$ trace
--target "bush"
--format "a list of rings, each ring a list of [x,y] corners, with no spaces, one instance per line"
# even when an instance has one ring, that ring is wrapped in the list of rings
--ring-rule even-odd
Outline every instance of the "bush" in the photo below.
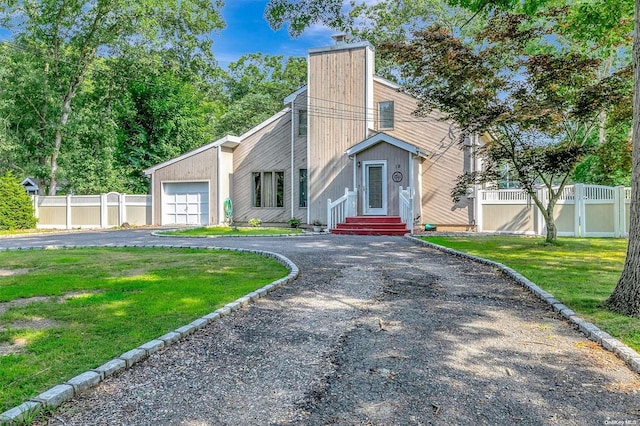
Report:
[[[262,220],[258,218],[250,218],[248,222],[251,227],[260,227],[262,223]]]
[[[35,227],[36,223],[36,219],[34,215],[34,210],[30,196],[28,195],[18,179],[13,176],[9,171],[0,177],[0,230],[30,229]]]

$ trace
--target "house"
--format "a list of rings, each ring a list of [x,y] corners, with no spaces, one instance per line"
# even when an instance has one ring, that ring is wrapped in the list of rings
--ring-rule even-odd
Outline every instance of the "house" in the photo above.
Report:
[[[28,195],[39,195],[40,191],[40,183],[39,179],[30,177],[26,177],[28,178],[23,179],[21,183]]]
[[[285,222],[292,217],[301,218],[304,224],[317,220],[331,224],[335,221],[327,202],[352,197],[347,213],[360,216],[402,216],[410,228],[410,222],[436,224],[442,229],[469,229],[473,223],[473,202],[454,205],[450,194],[457,176],[476,167],[472,142],[462,150],[456,142],[455,124],[445,121],[436,113],[424,118],[411,115],[417,106],[416,99],[399,91],[399,86],[374,74],[374,48],[367,42],[348,44],[338,36],[336,45],[308,50],[308,84],[284,99],[284,109],[241,136],[228,136],[145,170],[151,181],[154,223],[159,225],[190,224],[206,225],[224,223],[224,199],[232,199],[234,220],[241,223],[257,217],[264,222]],[[402,212],[401,193],[408,194],[410,213]]]

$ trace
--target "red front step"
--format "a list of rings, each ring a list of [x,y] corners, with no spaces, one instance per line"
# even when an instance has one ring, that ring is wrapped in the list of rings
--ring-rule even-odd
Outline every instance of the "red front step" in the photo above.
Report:
[[[403,235],[407,233],[406,225],[402,222],[400,216],[359,216],[355,217],[350,217],[346,218],[345,222],[338,224],[335,228],[330,231],[334,234],[363,235]]]

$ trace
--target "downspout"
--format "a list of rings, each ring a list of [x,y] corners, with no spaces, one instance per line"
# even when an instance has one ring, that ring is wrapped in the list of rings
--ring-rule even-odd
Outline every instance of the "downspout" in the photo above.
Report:
[[[291,99],[291,143],[290,141],[291,149],[291,164],[290,168],[291,172],[291,190],[290,188],[291,196],[291,218],[295,217],[294,203],[295,201],[294,184],[295,186],[294,171],[294,120],[295,116],[294,111],[294,105],[295,99]]]
[[[217,224],[222,225],[224,221],[223,203],[221,203],[221,176],[222,178],[221,169],[221,146],[217,146],[217,154],[216,158],[217,162],[217,170],[216,187],[217,209],[217,213],[218,217]]]

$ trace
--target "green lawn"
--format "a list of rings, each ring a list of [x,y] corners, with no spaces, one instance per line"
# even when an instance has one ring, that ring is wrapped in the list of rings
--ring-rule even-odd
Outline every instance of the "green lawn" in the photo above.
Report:
[[[53,386],[178,327],[186,324],[256,289],[285,276],[289,271],[274,260],[253,254],[228,251],[178,249],[96,248],[0,252],[0,308],[6,312],[0,314],[0,413]],[[45,295],[37,302],[9,307],[6,302]]]
[[[559,238],[559,245],[544,245],[543,240],[535,238],[504,236],[472,237],[435,237],[422,237],[426,241],[502,263],[518,271],[545,290],[549,292],[585,319],[591,322],[636,350],[640,350],[640,319],[617,314],[608,310],[602,306],[602,302],[610,295],[618,280],[624,263],[628,241],[624,239],[602,238]]]
[[[237,227],[237,228],[217,226],[212,227],[194,228],[172,231],[160,232],[165,235],[184,236],[256,236],[279,235],[285,235],[298,234],[302,233],[302,229],[296,228],[257,227]]]

